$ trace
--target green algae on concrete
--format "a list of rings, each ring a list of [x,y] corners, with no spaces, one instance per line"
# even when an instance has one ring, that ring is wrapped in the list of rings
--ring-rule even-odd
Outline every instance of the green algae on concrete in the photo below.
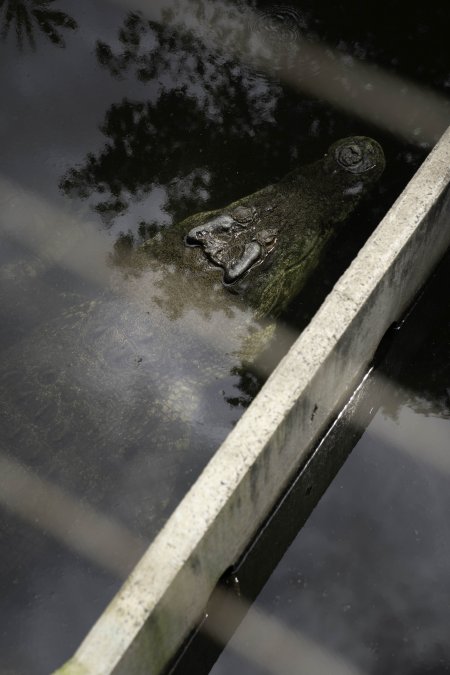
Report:
[[[55,672],[59,675],[89,675],[88,669],[77,662],[75,656]]]

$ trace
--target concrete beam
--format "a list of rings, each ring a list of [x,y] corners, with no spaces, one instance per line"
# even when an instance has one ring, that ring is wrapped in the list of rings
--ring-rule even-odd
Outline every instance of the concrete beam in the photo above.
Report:
[[[270,511],[293,475],[301,466],[343,402],[350,394],[369,364],[382,337],[390,325],[401,317],[450,243],[450,134],[448,130],[392,207],[307,327],[273,373],[259,394],[214,456],[71,660],[59,671],[60,675],[129,675],[161,673],[201,616],[209,596],[221,575],[238,557]]]

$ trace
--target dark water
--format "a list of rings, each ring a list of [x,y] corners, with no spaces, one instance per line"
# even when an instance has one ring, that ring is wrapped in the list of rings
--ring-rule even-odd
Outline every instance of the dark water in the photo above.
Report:
[[[372,380],[372,404],[381,406],[347,461],[290,547],[229,644],[211,671],[213,675],[232,672],[259,675],[271,673],[321,673],[325,657],[329,672],[380,674],[446,673],[450,671],[450,648],[448,637],[450,618],[450,544],[448,515],[450,506],[450,305],[439,293],[450,279],[450,258],[448,254],[440,277],[409,320],[408,331],[396,349],[396,362],[385,361]],[[256,630],[260,644],[271,644],[272,663],[262,663],[253,637]],[[295,658],[287,651],[286,642],[291,636],[297,643]],[[271,620],[270,628],[261,624],[259,611]]]
[[[197,210],[218,207],[275,180],[299,164],[318,158],[335,139],[352,134],[371,134],[383,145],[389,167],[372,197],[348,225],[321,272],[285,318],[297,331],[301,328],[433,145],[433,135],[420,129],[408,139],[351,112],[349,105],[339,106],[327,99],[325,86],[317,96],[292,80],[292,66],[278,67],[279,34],[288,45],[300,36],[309,46],[324,42],[342,56],[338,63],[374,62],[384,69],[444,93],[450,85],[441,45],[446,37],[440,8],[428,19],[391,6],[388,26],[375,6],[368,2],[362,14],[355,3],[290,5],[274,12],[271,3],[227,5],[199,2],[152,4],[145,20],[132,3],[58,1],[50,7],[11,0],[1,6],[0,79],[2,83],[0,181],[0,402],[1,484],[0,647],[2,673],[46,673],[68,657],[244,409],[256,388],[252,379],[233,374],[245,311],[227,318],[218,306],[207,316],[192,306],[179,306],[176,281],[166,304],[157,293],[160,279],[150,270],[140,275],[128,274],[113,262],[127,246]],[[255,59],[251,35],[265,34],[269,51]],[[357,101],[371,95],[370,77],[365,88],[347,94]],[[236,12],[254,11],[246,22],[233,20]],[[199,33],[197,24],[204,16],[214,24]],[[197,390],[198,373],[207,374],[203,390]],[[238,38],[243,24],[247,33],[243,47]]]

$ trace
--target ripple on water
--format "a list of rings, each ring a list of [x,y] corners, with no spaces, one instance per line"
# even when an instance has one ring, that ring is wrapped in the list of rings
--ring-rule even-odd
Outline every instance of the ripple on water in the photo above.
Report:
[[[305,33],[307,29],[307,24],[302,14],[294,8],[286,5],[279,5],[257,11],[252,22],[252,30],[267,42],[277,45],[289,43],[297,43]]]
[[[295,67],[298,55],[301,54],[301,43],[311,36],[305,16],[296,9],[286,5],[278,5],[268,8],[256,10],[251,16],[248,25],[249,37],[248,46],[251,65],[260,76],[275,75],[283,69]]]

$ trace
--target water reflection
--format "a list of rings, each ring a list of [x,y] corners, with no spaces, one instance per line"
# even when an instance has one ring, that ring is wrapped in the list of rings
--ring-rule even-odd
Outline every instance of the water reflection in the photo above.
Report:
[[[76,30],[77,22],[68,14],[56,8],[54,4],[55,0],[0,0],[0,13],[1,35],[3,39],[7,38],[10,31],[14,30],[18,47],[22,50],[27,43],[32,49],[36,49],[36,34],[39,33],[56,46],[65,47],[64,30]]]
[[[0,425],[10,471],[12,457],[35,479],[28,486],[28,498],[2,503],[18,517],[2,511],[8,556],[2,567],[2,589],[7,586],[11,600],[4,607],[2,650],[26,662],[24,672],[47,672],[72,649],[116,589],[117,578],[140,552],[140,542],[151,539],[219,444],[259,388],[257,376],[240,367],[236,353],[249,322],[245,311],[212,301],[192,303],[200,294],[160,260],[137,271],[126,260],[138,243],[195,211],[218,207],[273,181],[322,152],[333,138],[370,131],[363,124],[334,111],[328,103],[283,86],[284,58],[292,74],[299,51],[295,38],[309,32],[309,15],[303,11],[270,13],[291,46],[288,60],[267,20],[268,7],[253,13],[257,3],[240,3],[233,14],[225,3],[131,2],[117,34],[120,16],[109,3],[64,2],[68,13],[57,10],[57,2],[0,1],[0,14],[10,49],[3,66],[9,109],[3,120],[11,133],[2,152],[0,278],[0,336],[2,351]],[[64,172],[63,193],[91,200],[105,225],[133,230],[118,239],[110,258],[112,240],[75,205],[69,206],[55,194],[57,180]],[[403,171],[392,183],[395,194],[425,153],[421,149],[402,148],[390,140],[391,165]],[[39,37],[58,47],[77,25],[70,15],[74,14],[84,31],[56,61],[39,49],[14,62],[17,47],[40,45]],[[219,21],[207,40],[187,30],[204,17]],[[116,543],[98,550],[96,532],[106,532],[112,521]],[[65,506],[74,522],[67,532],[58,519]],[[33,515],[38,505],[46,532],[34,526]],[[72,537],[78,523],[87,527],[87,539]],[[248,39],[245,63],[234,50]],[[376,202],[381,212],[392,198],[386,193]],[[37,505],[34,498],[44,486],[47,496]],[[16,590],[27,587],[26,601]],[[159,438],[160,452],[150,450]],[[124,548],[114,560],[112,549]],[[26,635],[15,629],[26,624]],[[411,161],[405,170],[405,152]]]
[[[300,631],[294,630],[287,624],[260,608],[251,607],[244,599],[218,592],[216,601],[220,604],[221,613],[220,620],[213,614],[210,620],[205,622],[204,631],[219,644],[226,644],[229,638],[229,627],[237,626],[244,617],[245,632],[239,628],[232,640],[232,650],[244,660],[246,666],[245,673],[254,675],[254,669],[266,675],[317,675],[332,673],[336,675],[364,675],[365,671]],[[220,665],[213,668],[215,675],[219,673],[240,672],[239,670],[221,670]],[[263,642],[260,636],[264,636]]]
[[[0,425],[6,452],[35,471],[38,479],[57,483],[74,496],[86,499],[92,508],[113,516],[147,538],[153,535],[212,450],[222,440],[236,415],[226,407],[213,429],[206,425],[222,402],[223,390],[233,390],[233,378],[226,379],[247,323],[246,311],[235,309],[233,316],[225,314],[223,307],[212,307],[207,317],[187,312],[176,325],[153,299],[160,271],[148,265],[139,278],[129,278],[127,282],[105,263],[110,243],[90,223],[77,221],[33,195],[6,181],[0,181],[2,216],[1,249],[8,257],[0,262],[0,276],[2,359],[0,399]],[[230,326],[230,333],[222,332],[223,318]],[[126,474],[120,469],[122,462],[127,464]],[[134,503],[128,494],[140,495]],[[179,295],[180,281],[172,293]],[[222,321],[211,322],[212,313]],[[196,385],[203,381],[203,391]]]
[[[321,42],[307,31],[302,29],[300,40],[283,39],[283,11],[275,6],[263,14],[264,31],[259,29],[261,13],[254,12],[255,2],[233,4],[220,1],[206,3],[202,0],[175,0],[160,13],[164,21],[183,26],[184,30],[191,31],[199,40],[215,49],[219,47],[222,55],[230,56],[257,69],[261,67],[270,76],[275,76],[294,89],[327,101],[335,106],[389,131],[413,143],[428,146],[436,142],[448,125],[449,113],[449,101],[431,90],[386,70],[381,69],[358,58],[358,41],[351,47],[356,52],[356,58],[346,52],[344,40],[340,40],[336,48]],[[139,6],[145,15],[152,16],[156,13],[140,1]],[[404,15],[400,9],[396,17],[402,19]],[[127,0],[119,0],[120,4],[128,6]],[[281,40],[271,40],[274,35],[279,35]],[[290,10],[286,17],[289,23]],[[308,3],[294,3],[302,6]],[[369,32],[369,42],[373,41]]]
[[[324,142],[355,131],[354,120],[343,133],[342,120],[327,106],[331,104],[399,136],[427,151],[447,126],[450,112],[449,100],[408,80],[366,62],[368,51],[340,39],[336,47],[322,43],[310,26],[315,24],[309,13],[290,6],[257,8],[254,2],[229,3],[177,0],[128,12],[114,42],[96,41],[97,62],[116,79],[133,77],[146,88],[143,99],[124,98],[108,108],[101,129],[107,140],[101,152],[88,152],[84,162],[67,171],[60,184],[64,194],[89,199],[108,227],[138,202],[149,198],[156,189],[164,190],[166,211],[174,221],[203,208],[221,206],[240,195],[243,178],[248,192],[293,168],[301,152],[309,160],[314,138],[319,135]],[[416,164],[421,153],[411,147],[398,155],[397,161]],[[371,58],[386,59],[383,50],[372,49]],[[138,221],[144,227],[150,224],[145,216]],[[137,225],[128,220],[128,226],[136,233]]]
[[[383,411],[394,419],[397,419],[401,411],[406,391],[408,398],[408,406],[420,415],[450,419],[450,363],[449,356],[450,334],[450,312],[443,313],[439,325],[439,333],[429,335],[427,340],[417,352],[417,358],[413,367],[403,369],[399,374],[394,374],[398,386],[392,388],[392,395],[384,402]]]
[[[42,479],[12,458],[0,453],[0,504],[15,517],[19,517],[32,526],[39,522],[41,528],[49,535],[98,567],[120,578],[125,578],[135,563],[145,552],[145,543],[119,523],[75,499],[56,485]]]
[[[69,171],[60,184],[66,194],[85,198],[95,194],[95,208],[108,225],[117,214],[126,211],[132,198],[143,199],[155,185],[163,185],[167,194],[165,210],[176,220],[202,207],[212,194],[216,204],[229,202],[241,182],[236,169],[249,174],[249,188],[257,187],[256,168],[273,176],[279,166],[273,166],[273,153],[268,152],[273,132],[275,109],[282,94],[280,86],[266,82],[242,69],[237,61],[209,48],[192,34],[175,29],[168,25],[145,19],[142,15],[129,12],[119,32],[121,50],[117,54],[108,44],[98,41],[96,50],[98,60],[114,77],[135,74],[138,80],[148,83],[148,98],[144,101],[121,100],[107,111],[102,129],[108,140],[101,153],[88,155],[83,165]],[[289,157],[288,140],[284,137],[285,157]],[[241,162],[247,156],[247,167]],[[282,157],[283,147],[277,150]]]

